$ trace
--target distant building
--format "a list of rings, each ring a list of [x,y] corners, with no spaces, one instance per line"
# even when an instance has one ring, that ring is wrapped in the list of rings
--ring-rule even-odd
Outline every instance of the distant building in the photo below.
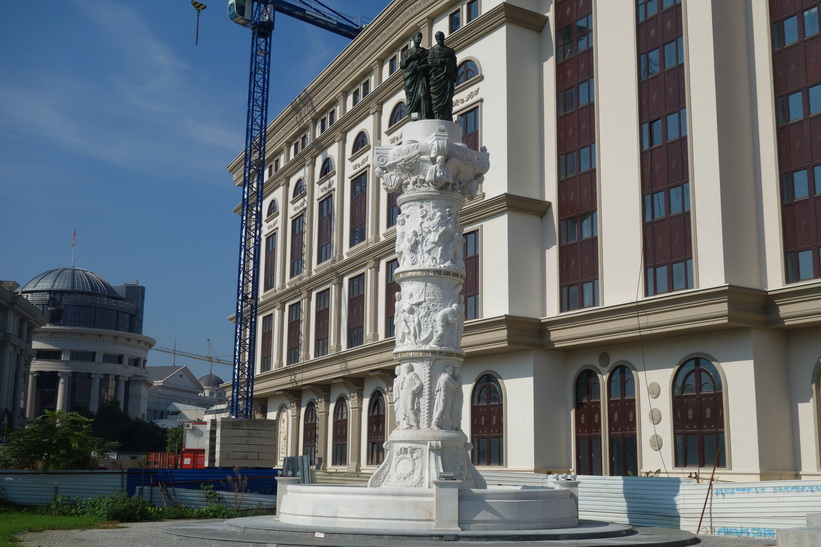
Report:
[[[278,423],[278,451],[286,456],[309,455],[331,471],[374,471],[384,458],[383,445],[395,425],[393,390],[395,329],[406,316],[395,304],[397,197],[384,191],[373,160],[374,146],[405,143],[407,120],[401,60],[413,33],[421,30],[426,48],[440,31],[459,58],[453,112],[468,148],[488,147],[491,164],[480,193],[461,213],[466,271],[462,427],[474,446],[472,458],[481,471],[576,471],[581,474],[628,475],[657,470],[683,477],[717,465],[722,480],[821,478],[821,67],[817,60],[821,39],[818,1],[556,0],[552,2],[435,0],[424,2],[393,1],[267,127],[254,388],[255,409]],[[228,166],[235,184],[242,186],[244,153]]]
[[[225,402],[227,399],[227,395],[225,390],[220,386],[225,383],[224,380],[212,373],[210,373],[199,378],[199,382],[203,387],[203,395],[214,399],[218,402]]]
[[[29,415],[34,418],[45,410],[88,411],[96,412],[100,403],[115,398],[130,417],[145,419],[148,390],[152,384],[145,374],[148,351],[155,345],[155,339],[142,335],[145,288],[135,283],[114,287],[97,275],[87,270],[71,267],[51,270],[39,275],[27,283],[19,292],[44,314],[48,323],[36,329],[33,336],[34,358],[32,362],[28,389]]]
[[[203,414],[206,409],[224,400],[224,390],[215,389],[212,385],[206,389],[190,370],[187,366],[151,366],[146,368],[146,373],[152,384],[148,396],[147,419],[152,421],[165,420],[171,418],[175,420],[179,418],[181,408],[197,407],[203,411],[195,419],[201,419]],[[218,398],[210,394],[222,390],[222,397]],[[210,375],[206,375],[202,378],[213,383]],[[182,421],[188,420],[184,412]],[[213,376],[221,383],[220,378]]]
[[[0,436],[7,429],[15,429],[21,425],[27,413],[27,400],[26,396],[30,366],[35,354],[32,345],[34,329],[44,326],[47,321],[40,311],[25,298],[15,293],[19,285],[12,281],[0,281]]]

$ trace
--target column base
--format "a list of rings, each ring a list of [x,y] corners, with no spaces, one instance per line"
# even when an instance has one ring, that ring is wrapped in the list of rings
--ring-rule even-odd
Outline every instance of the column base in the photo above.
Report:
[[[369,487],[433,488],[434,481],[444,478],[458,480],[464,488],[486,488],[486,482],[470,461],[469,452],[472,447],[463,431],[455,431],[426,429],[424,430],[395,430],[385,444],[386,456],[384,461],[368,482]]]

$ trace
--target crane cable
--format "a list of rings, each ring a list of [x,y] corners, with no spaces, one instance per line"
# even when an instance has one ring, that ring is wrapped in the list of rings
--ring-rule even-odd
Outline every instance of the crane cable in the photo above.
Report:
[[[195,42],[195,46],[198,45],[198,38],[199,20],[201,11],[207,8],[206,4],[198,2],[194,0],[191,0],[191,4],[196,10],[197,14],[196,25]]]

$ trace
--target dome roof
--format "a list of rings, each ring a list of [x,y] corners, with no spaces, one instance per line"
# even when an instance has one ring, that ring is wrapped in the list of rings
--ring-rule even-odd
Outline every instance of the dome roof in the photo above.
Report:
[[[198,379],[200,383],[203,387],[218,387],[225,382],[219,377],[213,374],[208,374]]]
[[[123,298],[106,280],[87,270],[76,268],[57,268],[38,275],[26,284],[20,291],[20,293],[57,291],[64,292],[77,292],[97,294],[119,299]]]

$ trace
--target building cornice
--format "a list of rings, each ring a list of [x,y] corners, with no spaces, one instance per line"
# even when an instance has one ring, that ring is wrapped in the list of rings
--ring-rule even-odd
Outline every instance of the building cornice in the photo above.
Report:
[[[668,294],[632,303],[581,310],[553,317],[537,318],[506,315],[468,321],[465,326],[462,344],[467,358],[530,350],[555,350],[568,351],[615,343],[624,343],[735,328],[759,328],[794,329],[821,325],[821,281],[808,284],[769,291],[727,285],[719,287]],[[304,384],[321,385],[330,384],[334,378],[366,377],[379,370],[391,373],[396,363],[393,359],[394,339],[390,338],[349,350],[257,375],[255,391],[260,395],[272,395],[274,391],[298,388]]]

